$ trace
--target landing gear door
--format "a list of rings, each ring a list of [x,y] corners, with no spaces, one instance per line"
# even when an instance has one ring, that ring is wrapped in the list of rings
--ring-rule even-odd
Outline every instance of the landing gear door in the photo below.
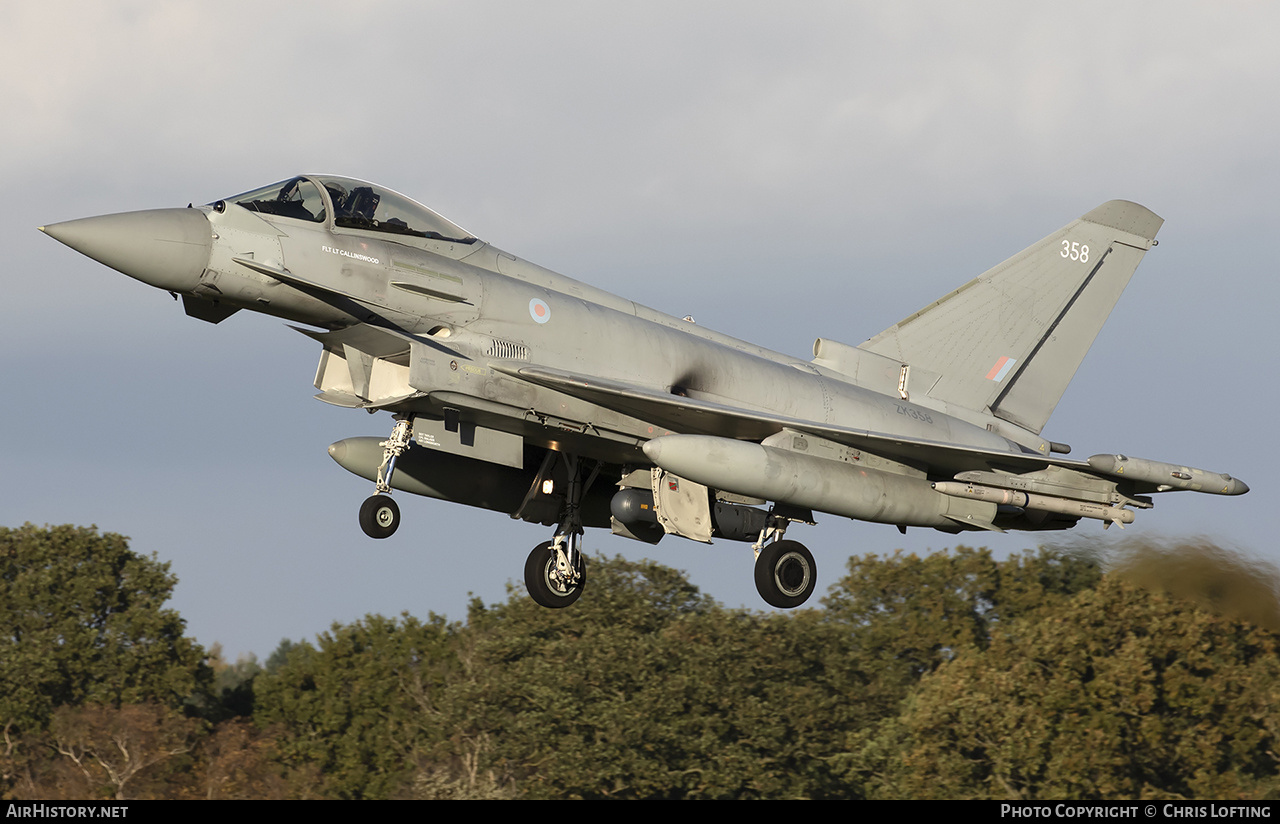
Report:
[[[674,533],[686,538],[710,544],[713,526],[710,509],[710,497],[708,487],[692,482],[656,467],[652,472],[652,487],[659,523],[667,533]]]

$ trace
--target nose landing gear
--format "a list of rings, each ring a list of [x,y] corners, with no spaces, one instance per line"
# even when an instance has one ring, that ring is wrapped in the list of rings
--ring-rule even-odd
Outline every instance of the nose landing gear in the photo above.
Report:
[[[399,507],[390,496],[391,488],[390,483],[398,457],[409,448],[412,434],[412,417],[398,418],[389,440],[380,443],[383,448],[383,460],[377,470],[376,494],[365,500],[360,509],[359,521],[362,531],[371,538],[382,539],[391,536],[398,528],[400,521]]]

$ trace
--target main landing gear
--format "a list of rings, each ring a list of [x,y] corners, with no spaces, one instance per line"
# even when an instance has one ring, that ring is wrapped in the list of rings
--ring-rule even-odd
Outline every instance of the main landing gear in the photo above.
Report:
[[[599,474],[600,465],[596,464],[584,481],[582,462],[575,456],[559,453],[566,466],[569,481],[560,522],[553,541],[541,543],[532,550],[525,563],[525,583],[530,597],[539,605],[550,608],[562,608],[571,605],[581,596],[586,580],[586,560],[581,548],[583,529],[580,505],[583,496]]]
[[[581,546],[583,523],[580,507],[583,496],[599,474],[600,465],[595,462],[587,473],[585,464],[575,456],[549,451],[534,486],[540,488],[557,460],[562,461],[569,479],[559,523],[553,540],[537,545],[528,557],[525,566],[525,582],[531,598],[540,605],[551,608],[563,608],[575,602],[581,595],[586,579],[586,562]],[[409,449],[412,435],[412,416],[398,417],[389,439],[382,442],[383,456],[376,475],[376,493],[364,501],[360,509],[359,520],[362,531],[371,538],[382,539],[393,535],[400,523],[400,512],[397,504],[390,496],[392,479],[397,459]]]
[[[562,608],[573,604],[580,596],[585,585],[585,557],[578,551],[568,552],[563,548],[557,549],[555,542],[548,541],[536,546],[527,558],[525,566],[525,582],[530,597],[539,605],[550,608]],[[576,567],[570,560],[571,556],[577,559]]]
[[[360,509],[359,522],[362,530],[371,538],[382,539],[393,535],[400,523],[400,514],[398,506],[389,494],[391,490],[390,483],[396,460],[409,448],[412,430],[412,417],[398,418],[390,438],[380,444],[383,448],[383,459],[377,471],[376,489],[377,493],[364,501]]]
[[[568,482],[554,539],[535,546],[525,561],[525,583],[530,596],[540,606],[563,609],[579,600],[586,583],[586,562],[582,547],[583,523],[581,501],[601,471],[601,464],[582,460],[578,456],[549,451],[528,496],[547,482],[557,461],[562,462]],[[817,573],[814,557],[803,544],[783,538],[791,521],[813,522],[809,511],[778,505],[769,512],[753,548],[756,556],[754,575],[757,590],[764,601],[777,608],[795,608],[807,602],[816,587]],[[376,474],[376,494],[363,501],[359,516],[360,527],[370,538],[385,539],[395,533],[400,523],[400,509],[389,493],[397,459],[409,449],[412,435],[412,416],[398,417],[390,437],[381,443],[383,457]],[[737,540],[749,537],[738,532]]]
[[[802,543],[782,539],[790,522],[789,518],[771,512],[766,527],[753,547],[757,555],[754,576],[758,593],[769,605],[780,608],[795,608],[806,602],[815,589],[817,578],[816,564],[810,551]]]

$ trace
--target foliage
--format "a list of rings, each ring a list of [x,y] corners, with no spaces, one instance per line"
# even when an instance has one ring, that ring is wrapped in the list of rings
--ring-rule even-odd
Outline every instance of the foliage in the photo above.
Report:
[[[968,649],[922,682],[900,716],[873,745],[885,764],[877,792],[890,797],[1126,799],[1130,798],[1247,798],[1276,789],[1280,668],[1276,636],[1260,629],[1224,619],[1111,578],[1083,592],[1042,620],[1024,622],[996,632],[987,650]]]
[[[190,796],[206,799],[282,799],[291,796],[291,788],[276,766],[276,746],[278,738],[274,730],[262,730],[243,717],[220,722],[200,744],[196,751],[197,760],[188,792]]]
[[[899,552],[885,559],[874,555],[850,557],[847,575],[835,583],[824,600],[827,620],[843,626],[852,647],[844,668],[864,674],[861,695],[871,715],[881,718],[896,715],[900,702],[919,679],[966,650],[987,648],[994,629],[1022,617],[1032,618],[1050,612],[1075,593],[1094,586],[1101,576],[1096,564],[1086,558],[1053,554],[1044,550],[995,561],[987,549],[976,550],[961,546],[950,552],[919,556]]]
[[[515,780],[533,797],[659,797],[688,768],[681,756],[681,731],[669,725],[672,705],[658,699],[662,692],[672,693],[668,701],[683,701],[684,674],[668,634],[674,627],[708,614],[714,606],[678,573],[651,563],[598,559],[593,564],[591,586],[573,609],[548,612],[519,596],[486,612],[474,607],[468,637],[468,670],[458,690],[469,717],[464,720],[470,741],[486,745],[477,755],[495,774]]]
[[[173,709],[204,695],[210,676],[200,646],[183,635],[184,623],[175,610],[163,608],[176,582],[167,565],[132,552],[122,536],[74,526],[36,527],[28,523],[19,529],[0,528],[0,732],[0,792],[17,778],[28,759],[39,755],[19,742],[41,736],[59,707],[93,705],[118,708],[127,704],[154,704]]]
[[[152,701],[177,708],[208,682],[201,647],[183,635],[185,624],[176,611],[162,607],[177,581],[165,564],[130,551],[123,536],[70,526],[39,528],[29,524],[17,529],[0,528],[0,721],[18,732],[39,729],[51,719],[54,708],[66,704],[97,703],[115,705]]]
[[[253,654],[239,656],[233,664],[225,660],[220,643],[215,642],[208,651],[208,664],[212,672],[212,691],[216,701],[205,714],[207,718],[217,721],[237,717],[245,717],[253,715],[254,680],[264,670]]]
[[[123,538],[70,527],[26,528],[0,533],[0,615],[8,622],[0,643],[0,703],[10,728],[0,743],[7,795],[34,798],[827,798],[896,797],[1000,798],[1259,797],[1279,794],[1280,638],[1230,611],[1243,592],[1250,616],[1275,616],[1274,575],[1244,579],[1208,547],[1186,571],[1146,554],[1106,578],[1088,558],[1042,551],[996,560],[985,550],[853,558],[821,608],[771,614],[725,609],[698,591],[680,572],[649,562],[596,558],[587,592],[568,610],[545,610],[514,589],[503,604],[473,602],[465,624],[371,615],[303,642],[283,641],[262,666],[251,656],[229,664],[215,645],[206,668],[176,614],[160,608],[175,582],[164,565],[129,553]],[[202,704],[204,720],[191,720],[189,698],[213,684],[221,699]],[[1191,597],[1179,600],[1134,586],[1137,581]]]
[[[106,786],[115,800],[127,800],[126,789],[143,772],[173,758],[191,752],[200,731],[200,722],[157,704],[129,704],[119,707],[96,704],[86,704],[78,707],[62,706],[56,712],[49,730],[56,752],[70,761],[83,776],[90,795],[95,787]]]
[[[337,625],[319,637],[317,646],[293,645],[284,664],[255,680],[255,721],[261,726],[277,725],[281,731],[280,756],[289,769],[320,772],[323,794],[341,798],[389,797],[409,781],[414,767],[411,755],[442,735],[432,717],[439,714],[439,694],[454,656],[449,646],[453,628],[434,615],[425,623],[405,614],[398,620],[372,615],[349,626]]]

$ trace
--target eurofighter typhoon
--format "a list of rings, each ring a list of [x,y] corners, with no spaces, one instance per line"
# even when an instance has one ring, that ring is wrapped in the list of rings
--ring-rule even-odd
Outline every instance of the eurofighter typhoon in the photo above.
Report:
[[[635,303],[501,251],[400,193],[366,182],[328,175],[304,175],[209,204],[93,217],[40,227],[47,235],[111,268],[180,297],[187,315],[216,324],[244,308],[284,318],[321,346],[315,397],[338,407],[390,412],[394,422],[388,438],[352,437],[329,446],[334,461],[377,487],[358,512],[361,529],[371,538],[391,537],[401,520],[393,489],[500,512],[555,530],[528,555],[524,577],[530,596],[544,607],[566,607],[579,597],[587,580],[581,537],[588,526],[653,544],[670,534],[705,543],[720,538],[752,545],[758,593],[773,607],[794,608],[809,599],[818,578],[814,557],[803,544],[784,538],[793,523],[813,524],[817,513],[944,532],[1069,529],[1082,519],[1127,525],[1159,493],[1180,490],[1239,496],[1249,487],[1228,475],[1116,453],[1068,460],[1069,447],[1041,437],[1045,424],[1163,221],[1145,207],[1118,199],[1105,204],[857,346],[819,337],[808,361],[764,349]]]

